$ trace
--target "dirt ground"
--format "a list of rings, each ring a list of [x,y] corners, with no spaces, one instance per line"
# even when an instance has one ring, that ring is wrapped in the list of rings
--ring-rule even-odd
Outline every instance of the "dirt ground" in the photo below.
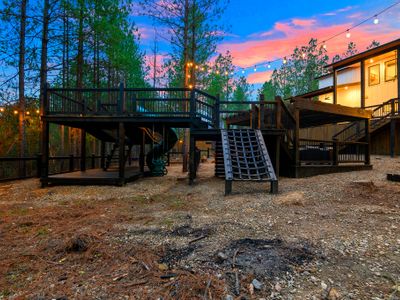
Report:
[[[164,177],[140,179],[123,187],[79,186],[39,188],[38,179],[0,183],[0,299],[285,299],[400,299],[400,184],[386,181],[386,173],[395,172],[400,173],[400,158],[372,157],[374,170],[325,175],[301,179],[282,178],[279,183],[280,193],[274,196],[267,193],[268,185],[257,183],[233,183],[233,195],[224,197],[224,180],[213,177],[213,166],[212,162],[201,164],[196,184],[189,187],[178,165],[169,168],[169,174]]]

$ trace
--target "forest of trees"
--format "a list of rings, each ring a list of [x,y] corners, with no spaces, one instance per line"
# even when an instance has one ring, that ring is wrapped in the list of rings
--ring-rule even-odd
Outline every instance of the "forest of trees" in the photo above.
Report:
[[[95,87],[116,87],[121,82],[130,87],[149,87],[157,84],[170,87],[196,87],[214,95],[219,94],[221,99],[232,99],[236,101],[252,100],[256,93],[245,77],[236,77],[231,52],[216,53],[217,46],[222,40],[222,35],[215,33],[229,30],[229,26],[220,22],[228,1],[214,0],[42,0],[3,0],[0,6],[0,135],[0,156],[30,156],[39,152],[40,118],[40,104],[43,99],[43,88],[47,83],[55,87]],[[285,97],[310,91],[318,86],[314,78],[322,74],[327,63],[340,57],[329,58],[325,50],[314,38],[308,44],[295,49],[287,62],[274,71],[270,80],[264,84],[258,93],[264,93],[267,99],[273,99],[277,94]],[[141,45],[139,29],[135,23],[136,15],[147,16],[155,25],[166,29],[157,34],[155,38],[166,40],[170,45],[170,50],[162,66],[152,65],[144,59],[146,54]],[[79,148],[79,130],[61,127],[52,129],[51,138],[56,142],[51,154],[69,154]],[[354,43],[350,43],[348,51],[341,57],[353,54],[357,51]],[[96,141],[89,141],[92,152],[96,151]],[[156,78],[158,73],[163,73],[162,80]],[[157,55],[156,45],[151,54]],[[374,40],[370,47],[378,45]],[[206,67],[199,73],[198,67]]]

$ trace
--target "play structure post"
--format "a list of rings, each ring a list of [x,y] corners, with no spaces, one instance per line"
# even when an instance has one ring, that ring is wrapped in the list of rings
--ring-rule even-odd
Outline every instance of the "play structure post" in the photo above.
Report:
[[[125,129],[124,124],[123,122],[119,122],[118,136],[119,142],[119,184],[122,185],[125,183]]]
[[[196,104],[195,91],[193,88],[190,93],[190,105],[189,110],[190,108],[189,115],[190,113],[191,122],[193,122],[196,116]]]

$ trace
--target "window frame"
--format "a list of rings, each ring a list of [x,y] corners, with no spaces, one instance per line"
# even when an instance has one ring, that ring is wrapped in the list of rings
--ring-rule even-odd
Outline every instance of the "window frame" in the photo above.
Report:
[[[379,85],[380,83],[380,64],[378,63],[379,64],[375,64],[368,67],[368,86],[372,86]],[[377,83],[373,83],[372,85],[371,80],[371,69],[375,67],[378,67],[378,79]]]
[[[385,82],[395,81],[398,77],[397,62],[396,58],[389,60],[384,62],[385,70]],[[395,74],[393,78],[391,79],[387,79],[387,64],[393,62],[394,67],[395,71]]]

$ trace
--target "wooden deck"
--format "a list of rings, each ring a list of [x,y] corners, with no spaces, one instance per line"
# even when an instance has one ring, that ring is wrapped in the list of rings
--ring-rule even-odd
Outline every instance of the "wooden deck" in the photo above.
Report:
[[[125,167],[125,179],[121,181],[119,177],[119,173],[118,169],[110,169],[106,171],[99,169],[92,169],[84,171],[78,171],[60,174],[53,175],[49,175],[48,178],[42,178],[41,180],[42,184],[55,185],[119,185],[123,185],[124,183],[132,181],[137,179],[143,175],[140,171],[139,167]]]

